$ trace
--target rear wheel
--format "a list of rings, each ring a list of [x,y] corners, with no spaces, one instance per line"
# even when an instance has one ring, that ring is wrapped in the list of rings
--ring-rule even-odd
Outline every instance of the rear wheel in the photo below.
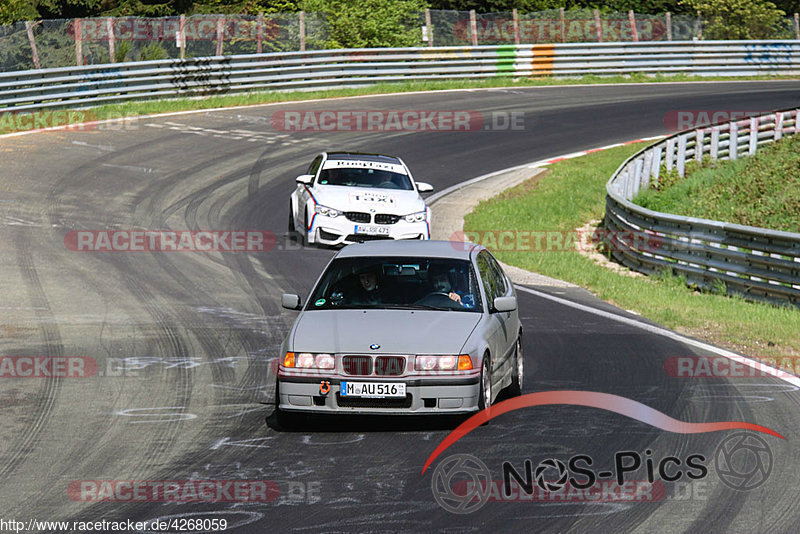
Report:
[[[521,335],[521,333],[516,342],[515,355],[515,369],[511,384],[509,387],[509,393],[514,396],[522,395],[523,380],[524,376],[524,362]]]

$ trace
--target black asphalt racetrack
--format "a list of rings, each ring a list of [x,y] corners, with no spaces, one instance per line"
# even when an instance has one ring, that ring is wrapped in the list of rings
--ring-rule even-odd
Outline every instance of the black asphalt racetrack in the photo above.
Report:
[[[0,519],[8,521],[141,521],[163,518],[227,519],[229,532],[739,532],[795,532],[800,530],[800,486],[797,477],[800,396],[793,385],[773,378],[691,379],[669,377],[663,366],[669,357],[699,354],[691,346],[630,325],[520,291],[520,314],[525,328],[526,392],[568,389],[609,393],[638,401],[680,420],[693,422],[748,421],[774,429],[787,439],[761,435],[771,452],[772,468],[763,485],[741,492],[724,483],[714,461],[719,447],[734,431],[679,435],[597,408],[558,406],[525,408],[499,417],[451,446],[422,476],[422,464],[460,420],[402,418],[322,419],[290,431],[279,427],[271,415],[275,380],[270,366],[296,313],[280,308],[281,292],[307,294],[333,250],[300,248],[283,238],[294,181],[318,151],[346,149],[402,155],[418,179],[430,182],[439,190],[485,173],[557,155],[668,132],[664,117],[679,110],[764,110],[800,106],[800,81],[492,89],[331,100],[175,115],[80,131],[56,131],[0,139],[0,356],[85,356],[98,362],[98,373],[88,378],[0,378]],[[619,451],[636,451],[644,463],[625,480],[645,481],[644,458],[703,456],[709,472],[703,479],[643,484],[638,500],[615,492],[498,502],[497,495],[470,514],[451,513],[436,502],[431,483],[454,454],[470,454],[485,464],[494,480],[502,481],[504,461],[524,475],[524,462],[589,454],[599,471],[610,470]],[[278,110],[467,110],[525,114],[522,130],[454,132],[285,132],[274,129],[269,117]],[[73,252],[64,245],[69,230],[269,230],[279,235],[276,249],[265,253],[139,252]],[[229,498],[224,502],[157,502],[137,496],[123,502],[90,502],[84,481],[266,481],[279,492],[261,500]],[[540,290],[609,310],[580,290]]]

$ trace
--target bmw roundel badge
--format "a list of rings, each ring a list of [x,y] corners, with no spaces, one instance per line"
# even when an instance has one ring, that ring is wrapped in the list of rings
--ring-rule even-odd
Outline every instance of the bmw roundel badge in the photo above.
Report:
[[[369,348],[372,350],[376,350],[380,349],[381,346],[378,344],[371,344]]]

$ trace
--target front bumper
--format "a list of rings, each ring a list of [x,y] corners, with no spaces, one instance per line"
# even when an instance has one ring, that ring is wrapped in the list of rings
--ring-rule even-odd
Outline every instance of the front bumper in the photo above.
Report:
[[[395,377],[388,379],[383,377],[311,378],[291,376],[278,378],[278,387],[280,398],[278,402],[280,410],[324,414],[401,414],[408,415],[431,414],[452,414],[477,412],[480,392],[480,374],[473,375],[443,379],[439,378]],[[406,398],[366,399],[340,396],[340,381],[349,381],[365,382],[402,382],[406,384]],[[320,386],[324,380],[330,383],[330,391],[322,395]]]
[[[309,232],[309,242],[330,245],[349,244],[365,240],[384,239],[420,239],[425,240],[430,239],[430,232],[429,221],[410,223],[402,219],[393,224],[355,223],[341,215],[333,218],[316,213],[311,222]],[[357,228],[366,226],[378,228],[387,233],[377,234],[368,234],[358,233]]]

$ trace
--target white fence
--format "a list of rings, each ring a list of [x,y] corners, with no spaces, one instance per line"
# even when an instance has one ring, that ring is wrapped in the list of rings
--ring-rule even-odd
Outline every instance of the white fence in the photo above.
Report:
[[[256,90],[306,90],[364,86],[374,83],[512,77],[572,77],[585,75],[666,74],[689,74],[703,76],[800,75],[800,41],[702,41],[697,42],[601,43],[424,48],[328,50],[223,56],[124,63],[0,73],[0,111],[89,105],[138,99],[245,92]]]
[[[624,162],[608,182],[605,224],[609,230],[607,243],[615,259],[633,269],[650,275],[668,269],[685,276],[688,283],[712,290],[722,289],[751,298],[800,305],[800,234],[662,213],[646,209],[631,202],[639,191],[658,181],[662,170],[676,171],[682,178],[689,160],[732,159],[755,154],[760,146],[800,132],[800,109],[794,109],[679,133],[646,148]]]

